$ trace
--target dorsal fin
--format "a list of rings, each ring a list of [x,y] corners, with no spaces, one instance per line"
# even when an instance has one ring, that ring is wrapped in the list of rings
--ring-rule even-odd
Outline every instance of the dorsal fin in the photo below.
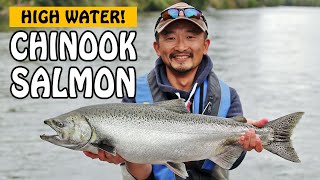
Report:
[[[190,111],[186,108],[185,104],[184,99],[176,99],[172,100],[169,100],[157,102],[152,105],[154,105],[162,107],[170,111],[174,111],[180,113],[190,113]]]
[[[247,121],[247,119],[245,117],[241,116],[235,116],[230,118],[238,122],[246,123]]]

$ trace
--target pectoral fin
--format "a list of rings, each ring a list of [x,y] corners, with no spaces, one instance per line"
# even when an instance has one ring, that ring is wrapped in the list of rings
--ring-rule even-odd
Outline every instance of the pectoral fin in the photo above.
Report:
[[[183,163],[168,162],[164,164],[166,165],[166,166],[177,175],[181,177],[182,178],[186,179],[188,176],[188,174],[186,170],[185,164]]]
[[[107,143],[103,141],[102,141],[98,143],[91,143],[91,145],[96,147],[113,155],[114,156],[116,156],[116,151],[114,147]]]

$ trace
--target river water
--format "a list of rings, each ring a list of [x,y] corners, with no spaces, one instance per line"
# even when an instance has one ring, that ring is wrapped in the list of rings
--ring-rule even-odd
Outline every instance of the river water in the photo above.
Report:
[[[312,8],[281,7],[241,10],[205,11],[209,27],[209,36],[212,41],[208,54],[214,59],[214,70],[221,78],[238,91],[242,101],[245,116],[254,119],[267,117],[271,120],[286,114],[298,111],[304,111],[305,115],[297,126],[292,137],[294,146],[302,162],[297,164],[285,160],[266,151],[259,154],[255,152],[249,152],[241,166],[231,172],[231,179],[290,180],[319,179],[318,171],[320,166],[319,145],[320,107],[317,103],[320,99],[320,79],[318,74],[320,69],[320,51],[319,47],[320,37],[320,8]],[[115,98],[105,100],[97,98],[85,99],[80,96],[76,99],[33,99],[29,97],[19,100],[12,97],[9,90],[12,82],[10,76],[12,69],[17,66],[26,66],[32,73],[38,66],[44,66],[50,73],[55,65],[64,67],[62,77],[66,77],[69,66],[78,66],[80,70],[86,66],[91,66],[96,70],[102,66],[107,66],[113,70],[118,66],[135,66],[138,76],[148,71],[153,67],[156,56],[152,48],[153,38],[153,29],[158,13],[145,13],[139,15],[138,35],[135,41],[138,57],[137,62],[121,62],[117,60],[110,62],[104,62],[98,59],[92,62],[79,61],[75,62],[46,62],[14,61],[9,54],[9,41],[12,34],[5,32],[0,33],[0,144],[0,180],[41,180],[74,179],[80,180],[93,179],[105,179],[116,180],[121,178],[119,167],[85,157],[82,153],[55,146],[41,140],[38,135],[52,131],[42,123],[44,119],[55,116],[82,106],[101,103],[120,102]],[[92,29],[96,34],[100,34],[106,29]],[[61,78],[61,86],[66,87],[66,78]],[[113,29],[116,35],[122,29]],[[85,29],[77,29],[80,34]]]

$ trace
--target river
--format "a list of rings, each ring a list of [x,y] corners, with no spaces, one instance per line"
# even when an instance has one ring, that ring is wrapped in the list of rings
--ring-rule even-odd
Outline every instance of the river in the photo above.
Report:
[[[320,100],[320,80],[319,76],[320,64],[319,58],[320,54],[319,44],[320,40],[320,8],[286,7],[264,8],[238,10],[216,10],[210,9],[205,12],[209,26],[209,36],[211,43],[208,55],[213,59],[215,72],[226,82],[237,90],[241,99],[245,116],[254,119],[266,117],[271,120],[286,114],[298,111],[304,111],[305,115],[297,126],[292,137],[294,146],[301,160],[298,164],[287,161],[266,151],[259,154],[255,152],[249,152],[240,167],[231,171],[231,179],[290,180],[304,180],[319,179],[318,172],[320,165],[319,147],[320,107],[316,100]],[[66,77],[67,70],[71,66],[78,66],[80,70],[86,66],[91,66],[96,70],[102,66],[107,66],[114,70],[118,66],[135,66],[138,75],[148,72],[154,65],[154,61],[157,57],[152,47],[153,39],[153,28],[159,13],[144,13],[139,15],[138,29],[131,29],[136,30],[138,34],[135,43],[139,59],[135,62],[121,62],[117,60],[108,63],[98,59],[92,62],[76,61],[78,62],[28,61],[18,62],[12,59],[9,52],[9,41],[12,33],[0,32],[0,122],[0,180],[45,180],[68,179],[72,180],[101,179],[116,180],[121,178],[119,167],[85,157],[82,153],[55,146],[41,140],[38,135],[51,131],[43,124],[43,120],[86,105],[102,103],[119,102],[116,98],[105,100],[97,98],[85,99],[80,96],[76,99],[32,99],[28,97],[20,100],[13,98],[9,90],[12,82],[10,76],[12,69],[17,66],[26,66],[32,73],[38,66],[44,66],[50,73],[54,66],[61,66],[65,69],[62,75]],[[96,34],[100,34],[106,29],[92,29]],[[113,29],[116,35],[121,30],[128,29]],[[60,84],[66,84],[65,77]],[[86,29],[76,29],[80,33]]]

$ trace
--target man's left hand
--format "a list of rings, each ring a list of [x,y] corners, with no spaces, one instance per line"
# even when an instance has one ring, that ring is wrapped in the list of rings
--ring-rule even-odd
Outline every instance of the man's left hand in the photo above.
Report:
[[[243,149],[247,151],[252,151],[250,150],[254,149],[258,152],[261,152],[263,149],[262,142],[260,138],[256,134],[254,129],[252,128],[245,133],[245,134],[240,137],[239,142]],[[247,120],[247,123],[255,126],[261,128],[265,126],[268,122],[268,120],[267,118],[263,118],[263,119],[257,121],[253,120]]]

